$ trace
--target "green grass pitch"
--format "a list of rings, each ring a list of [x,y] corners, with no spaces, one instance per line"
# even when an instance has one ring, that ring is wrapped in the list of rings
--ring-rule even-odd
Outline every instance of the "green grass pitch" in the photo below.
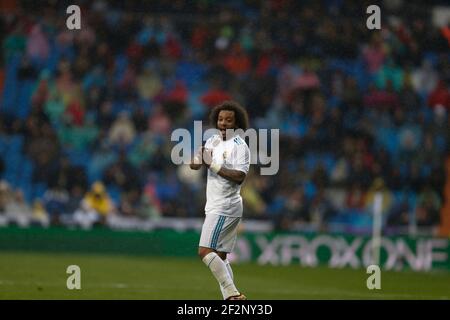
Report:
[[[222,299],[216,280],[200,260],[192,259],[83,254],[56,254],[8,252],[0,252],[0,299],[130,299],[173,300]],[[407,271],[399,272],[381,271],[381,290],[370,290],[365,286],[368,275],[364,269],[355,270],[349,269],[330,269],[326,267],[306,268],[295,265],[279,267],[271,266],[261,266],[254,264],[233,265],[237,287],[251,299],[273,300],[282,299],[290,300],[305,299],[450,299],[450,272],[415,273]],[[65,272],[69,265],[78,265],[81,269],[81,290],[68,290],[65,283],[70,275]]]

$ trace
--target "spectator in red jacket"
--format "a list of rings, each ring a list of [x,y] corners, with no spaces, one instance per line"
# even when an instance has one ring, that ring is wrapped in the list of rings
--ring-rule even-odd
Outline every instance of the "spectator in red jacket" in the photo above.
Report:
[[[231,94],[221,88],[219,83],[218,80],[213,80],[211,87],[200,99],[203,105],[208,106],[206,107],[211,108],[219,104],[224,101],[228,100],[232,100],[232,98]]]
[[[431,93],[428,99],[428,105],[433,108],[434,108],[439,105],[440,105],[448,109],[450,109],[450,92],[447,87],[444,81],[440,80],[437,86]]]

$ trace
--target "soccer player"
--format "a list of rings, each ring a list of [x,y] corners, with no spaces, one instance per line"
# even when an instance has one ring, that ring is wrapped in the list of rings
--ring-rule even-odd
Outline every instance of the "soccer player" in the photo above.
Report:
[[[245,296],[236,288],[233,278],[233,272],[226,255],[233,250],[236,241],[238,227],[242,219],[243,207],[240,191],[241,186],[249,170],[250,160],[250,152],[245,140],[233,131],[237,129],[248,130],[248,115],[245,109],[234,101],[226,101],[211,110],[210,118],[211,124],[220,131],[207,140],[204,146],[199,149],[193,158],[189,168],[196,170],[200,169],[202,165],[208,167],[205,213],[206,215],[201,234],[198,253],[201,259],[210,270],[219,283],[224,300],[246,300]]]

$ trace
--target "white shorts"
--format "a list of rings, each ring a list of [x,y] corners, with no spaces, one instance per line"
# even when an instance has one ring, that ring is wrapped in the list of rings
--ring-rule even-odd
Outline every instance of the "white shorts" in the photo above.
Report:
[[[229,253],[233,251],[237,237],[237,232],[241,217],[231,217],[223,215],[213,214],[207,214],[203,225],[200,239],[199,246],[213,249],[219,252],[224,252]]]

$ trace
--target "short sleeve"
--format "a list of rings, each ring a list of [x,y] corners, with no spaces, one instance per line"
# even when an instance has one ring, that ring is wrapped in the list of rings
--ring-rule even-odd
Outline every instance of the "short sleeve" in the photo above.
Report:
[[[233,169],[237,170],[242,171],[247,174],[249,170],[250,164],[250,151],[247,145],[248,144],[243,143],[236,146],[234,150],[233,163]]]

